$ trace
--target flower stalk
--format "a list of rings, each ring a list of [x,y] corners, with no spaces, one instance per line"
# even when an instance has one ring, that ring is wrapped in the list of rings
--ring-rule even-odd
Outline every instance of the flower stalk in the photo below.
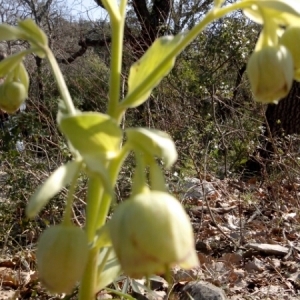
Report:
[[[22,61],[25,54],[32,53],[42,58],[46,57],[52,69],[64,106],[60,106],[57,118],[58,126],[67,139],[75,160],[59,167],[38,189],[29,202],[28,216],[33,217],[57,194],[65,187],[69,185],[64,218],[60,225],[50,227],[41,238],[38,249],[39,257],[39,267],[46,286],[50,291],[58,293],[69,293],[80,280],[79,300],[94,300],[101,280],[107,284],[111,283],[119,274],[121,266],[126,274],[133,277],[149,276],[154,273],[169,272],[165,270],[175,264],[179,264],[183,268],[191,268],[199,264],[194,247],[193,231],[188,217],[180,204],[166,189],[162,170],[157,163],[157,159],[163,160],[165,167],[171,167],[177,158],[175,144],[167,134],[157,130],[142,128],[125,130],[126,138],[119,126],[126,109],[140,105],[146,100],[157,85],[171,70],[177,57],[204,29],[210,23],[237,9],[242,9],[252,20],[265,25],[255,49],[248,62],[247,71],[255,100],[266,103],[277,101],[288,93],[293,79],[300,79],[299,51],[293,46],[300,43],[299,27],[292,29],[288,26],[295,26],[295,17],[300,18],[300,6],[294,7],[295,2],[275,0],[266,1],[252,0],[241,0],[224,7],[225,0],[215,0],[213,9],[196,25],[190,30],[175,37],[164,37],[155,42],[140,60],[131,67],[129,74],[128,95],[120,102],[123,43],[126,9],[127,1],[102,0],[110,16],[112,34],[108,108],[106,115],[94,112],[81,112],[76,110],[57,62],[52,52],[49,48],[47,36],[32,20],[20,21],[17,27],[0,24],[0,40],[11,39],[26,39],[32,48],[6,59],[0,63],[0,75],[6,75],[5,81],[0,88],[0,107],[13,113],[27,97],[29,82],[29,78]],[[114,196],[114,190],[121,168],[130,152],[134,152],[136,161],[135,173],[133,179],[131,196],[117,208],[111,220],[107,224],[107,219]],[[72,207],[77,180],[81,172],[85,172],[88,178],[86,221],[84,231],[74,226],[71,219]],[[50,261],[59,269],[59,263],[65,266],[62,272],[63,276],[57,280],[53,267]],[[281,38],[278,32],[284,28],[288,28]],[[80,261],[80,249],[84,253],[85,259]],[[106,253],[102,261],[98,261],[101,253]],[[145,172],[146,168],[150,173],[149,179]],[[153,56],[163,58],[154,61]],[[12,98],[15,102],[10,102],[5,98]]]

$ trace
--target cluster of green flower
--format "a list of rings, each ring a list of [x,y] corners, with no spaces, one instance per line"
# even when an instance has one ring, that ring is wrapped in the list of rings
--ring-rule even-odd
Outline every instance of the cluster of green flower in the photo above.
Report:
[[[0,109],[10,114],[16,112],[24,102],[28,96],[29,82],[29,76],[22,61],[26,55],[38,49],[39,45],[47,45],[48,41],[47,37],[42,30],[36,30],[36,26],[33,20],[28,19],[23,21],[19,21],[17,27],[12,26],[5,24],[1,24],[0,36],[0,40],[13,40],[20,39],[27,40],[31,45],[31,49],[22,51],[3,59],[0,63],[0,78],[2,78],[0,88]],[[42,57],[46,56],[41,50],[36,53]]]
[[[266,103],[276,103],[288,94],[292,85],[293,80],[300,81],[300,23],[299,19],[300,7],[300,1],[289,0],[285,1],[259,1],[249,9],[244,10],[246,14],[253,20],[264,25],[255,49],[248,62],[247,67],[248,76],[254,96],[256,101]]]

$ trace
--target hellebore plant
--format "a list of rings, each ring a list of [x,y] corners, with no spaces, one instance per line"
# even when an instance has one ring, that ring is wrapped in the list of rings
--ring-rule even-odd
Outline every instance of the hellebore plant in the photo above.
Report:
[[[154,273],[163,273],[176,264],[187,269],[199,265],[194,246],[193,232],[188,217],[178,201],[167,191],[162,170],[156,160],[162,159],[166,168],[170,168],[177,158],[177,154],[174,143],[166,133],[154,129],[138,128],[129,128],[122,132],[120,122],[127,109],[141,105],[145,102],[153,90],[170,71],[175,63],[175,59],[203,30],[209,23],[236,9],[241,9],[254,21],[264,25],[254,52],[250,58],[247,69],[250,82],[256,100],[267,103],[277,101],[288,93],[293,79],[299,79],[300,68],[299,51],[295,46],[300,43],[299,23],[300,19],[300,0],[294,0],[242,0],[224,7],[224,0],[215,0],[213,8],[195,27],[188,31],[174,36],[164,36],[157,39],[140,60],[131,66],[128,78],[128,90],[124,99],[120,100],[120,83],[124,24],[127,1],[103,0],[102,2],[110,16],[112,36],[109,98],[107,114],[95,112],[81,112],[75,108],[57,63],[48,45],[47,35],[31,20],[19,21],[16,27],[5,24],[0,24],[0,40],[13,40],[22,39],[28,41],[30,45],[29,49],[20,52],[4,59],[0,64],[0,77],[4,79],[0,89],[0,108],[9,113],[15,112],[27,97],[29,84],[28,75],[22,62],[25,56],[32,53],[48,60],[59,88],[61,96],[57,118],[58,127],[67,140],[74,159],[58,168],[36,191],[29,201],[26,211],[28,217],[33,218],[64,187],[69,186],[64,217],[61,224],[48,228],[40,237],[37,250],[38,270],[41,281],[51,293],[69,293],[80,282],[79,300],[92,300],[97,292],[109,284],[122,272],[134,277],[148,276]],[[135,153],[136,167],[132,185],[132,195],[117,208],[110,221],[106,223],[109,208],[114,199],[114,189],[119,172],[129,152]],[[80,172],[85,172],[89,179],[86,206],[86,223],[84,229],[78,228],[72,224],[71,215],[74,192]],[[149,170],[149,183],[145,174],[145,167]],[[123,145],[123,134],[127,136]]]

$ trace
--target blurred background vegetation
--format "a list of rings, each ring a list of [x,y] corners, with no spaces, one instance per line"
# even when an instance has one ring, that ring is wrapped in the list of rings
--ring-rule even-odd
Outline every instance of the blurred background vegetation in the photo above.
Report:
[[[259,149],[265,149],[270,137],[266,133],[266,106],[254,103],[245,72],[246,61],[253,49],[261,27],[247,20],[239,10],[211,24],[177,59],[173,70],[154,91],[145,104],[127,112],[122,122],[122,127],[143,126],[164,130],[172,136],[178,149],[179,159],[173,169],[166,174],[170,182],[186,176],[205,176],[241,178],[250,157],[255,156],[259,162],[260,174],[264,174],[266,163],[260,160]],[[25,110],[12,116],[1,113],[0,148],[1,172],[5,172],[6,184],[2,184],[2,192],[9,201],[0,200],[0,220],[4,231],[9,234],[0,235],[0,243],[8,248],[14,245],[27,245],[35,241],[41,230],[50,223],[60,221],[65,190],[52,201],[38,218],[31,222],[24,217],[24,207],[35,188],[61,164],[71,159],[65,140],[56,127],[56,117],[59,94],[53,77],[46,61],[32,55],[27,57],[25,63],[31,78],[30,91]],[[110,34],[108,18],[100,0],[95,0],[94,5],[99,12],[99,18],[89,19],[89,14],[78,17],[72,13],[72,8],[81,1],[69,2],[54,0],[0,0],[1,21],[16,25],[17,19],[33,18],[48,35],[50,45],[59,63],[76,106],[83,111],[106,112],[110,56]],[[145,1],[133,0],[129,2],[124,43],[124,54],[121,95],[126,94],[126,82],[130,65],[142,55],[157,37],[187,30],[197,23],[213,5],[213,0],[203,0]],[[288,137],[277,144],[272,160],[288,165],[292,157],[291,165],[295,170],[298,165],[297,156],[288,156],[295,150],[290,146],[297,138]],[[77,200],[74,209],[74,221],[82,225],[84,221],[84,206],[86,179],[82,177],[76,196]],[[122,170],[116,192],[118,200],[124,199],[130,191],[131,163],[129,158],[127,166]],[[0,42],[1,52],[9,55],[29,46],[23,41]],[[275,156],[279,153],[281,158]]]

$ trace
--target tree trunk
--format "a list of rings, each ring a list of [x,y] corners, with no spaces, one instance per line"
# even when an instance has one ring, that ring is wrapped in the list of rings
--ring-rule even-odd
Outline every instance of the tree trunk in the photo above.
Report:
[[[300,134],[300,83],[295,81],[294,82],[288,96],[281,100],[277,105],[269,104],[266,111],[266,119],[269,125],[270,131],[273,137],[279,137],[283,135],[296,134]]]
[[[284,99],[280,100],[278,104],[269,104],[265,113],[266,119],[266,128],[264,134],[266,138],[262,143],[262,147],[255,152],[246,164],[246,174],[251,174],[261,172],[263,167],[266,166],[267,162],[271,157],[274,152],[274,146],[273,141],[286,135],[296,134],[300,134],[300,83],[295,81],[294,82],[291,89],[288,95]]]

